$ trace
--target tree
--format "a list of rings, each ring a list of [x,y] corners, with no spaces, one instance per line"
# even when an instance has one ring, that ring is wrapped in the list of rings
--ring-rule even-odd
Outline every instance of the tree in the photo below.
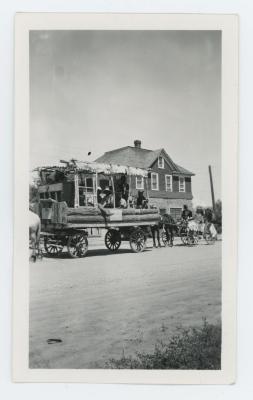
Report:
[[[220,230],[221,232],[222,226],[222,204],[221,200],[217,200],[215,204],[215,221],[218,228],[218,230]]]

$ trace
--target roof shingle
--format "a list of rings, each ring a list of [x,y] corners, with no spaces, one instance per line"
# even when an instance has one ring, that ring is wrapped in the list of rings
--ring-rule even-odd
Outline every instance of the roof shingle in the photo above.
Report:
[[[100,157],[95,160],[96,162],[118,164],[147,169],[151,167],[152,165],[157,159],[162,151],[166,160],[172,168],[173,172],[181,174],[190,175],[194,175],[193,173],[178,165],[173,162],[164,149],[151,150],[135,147],[127,146],[106,152]]]

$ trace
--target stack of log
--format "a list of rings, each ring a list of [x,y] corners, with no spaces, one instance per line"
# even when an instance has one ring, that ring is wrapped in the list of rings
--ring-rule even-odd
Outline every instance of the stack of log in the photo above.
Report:
[[[153,209],[135,209],[131,208],[127,209],[117,209],[117,212],[115,214],[115,209],[105,208],[94,208],[78,207],[80,208],[72,209],[68,208],[67,217],[67,222],[70,223],[80,224],[85,223],[101,223],[110,222],[110,220],[122,222],[154,222],[158,221],[158,211]]]
[[[50,222],[54,224],[60,224],[64,225],[69,224],[78,224],[83,225],[92,224],[105,224],[111,221],[116,222],[131,222],[135,223],[148,222],[153,223],[158,222],[159,218],[158,210],[154,209],[136,209],[132,208],[124,209],[118,209],[104,208],[100,206],[97,208],[87,207],[69,208],[65,202],[55,202],[55,201],[48,204],[41,204],[41,208],[45,210],[50,210]]]

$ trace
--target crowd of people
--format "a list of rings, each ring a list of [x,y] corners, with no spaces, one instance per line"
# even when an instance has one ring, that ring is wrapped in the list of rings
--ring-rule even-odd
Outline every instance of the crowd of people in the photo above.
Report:
[[[112,208],[115,206],[117,208],[148,208],[148,199],[144,195],[144,191],[139,189],[137,196],[133,196],[129,191],[129,184],[127,183],[126,176],[122,175],[119,182],[115,188],[115,202],[114,204],[113,192],[113,187],[107,186],[103,189],[98,185],[97,192],[97,198],[98,204],[105,208]]]

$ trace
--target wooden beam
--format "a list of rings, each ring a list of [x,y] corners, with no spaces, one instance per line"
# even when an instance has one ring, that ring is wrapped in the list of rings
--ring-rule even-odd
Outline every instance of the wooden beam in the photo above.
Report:
[[[74,206],[75,208],[79,207],[79,186],[78,177],[78,173],[76,172],[74,176]]]

